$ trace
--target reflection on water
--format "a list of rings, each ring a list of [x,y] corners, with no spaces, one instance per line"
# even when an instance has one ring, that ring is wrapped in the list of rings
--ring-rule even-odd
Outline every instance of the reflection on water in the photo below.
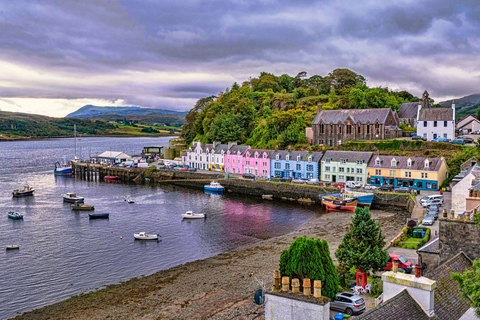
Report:
[[[67,146],[73,141],[67,139],[29,142],[10,142],[0,143],[0,206],[4,210],[0,217],[0,248],[10,244],[20,244],[20,251],[0,250],[0,270],[10,270],[7,276],[0,277],[0,318],[6,318],[21,312],[59,301],[73,295],[188,262],[201,259],[270,237],[287,232],[315,216],[316,207],[302,208],[288,204],[234,195],[208,194],[198,190],[191,190],[174,186],[130,185],[100,181],[84,181],[73,178],[53,175],[53,163],[72,150]],[[133,151],[138,154],[145,145],[167,145],[167,138],[134,138],[82,138],[81,142],[91,146],[92,152],[110,150],[110,146],[116,146],[114,151]],[[71,205],[63,202],[60,194],[73,191],[85,198],[85,203],[95,205],[95,213],[109,212],[111,218],[90,220],[87,211],[72,211]],[[12,198],[11,191],[27,182],[36,189],[34,197]],[[162,234],[161,241],[134,241],[133,233],[143,232]],[[207,213],[207,220],[184,221],[180,215],[188,210]],[[7,218],[6,211],[16,211],[24,215],[24,220],[15,221]],[[136,202],[132,204],[126,202],[127,197]]]

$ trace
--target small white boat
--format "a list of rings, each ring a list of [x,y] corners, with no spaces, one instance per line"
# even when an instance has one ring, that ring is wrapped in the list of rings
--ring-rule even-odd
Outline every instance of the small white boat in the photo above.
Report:
[[[262,199],[271,200],[273,200],[273,195],[262,195]]]
[[[138,240],[158,240],[159,234],[148,234],[145,232],[139,232],[138,234],[134,234],[134,238]]]
[[[204,188],[204,190],[209,191],[218,192],[222,192],[224,191],[224,187],[219,183],[215,181],[212,181],[209,185],[205,185]]]
[[[19,249],[20,247],[20,245],[7,245],[6,248],[6,250],[12,250]]]
[[[125,202],[130,203],[134,203],[134,200],[130,199],[124,199]]]
[[[193,213],[192,211],[188,211],[184,214],[182,214],[182,217],[185,219],[202,219],[206,218],[206,214],[202,213]]]
[[[77,196],[76,193],[65,193],[67,194],[62,194],[62,196],[65,202],[82,202],[84,201],[84,197]]]

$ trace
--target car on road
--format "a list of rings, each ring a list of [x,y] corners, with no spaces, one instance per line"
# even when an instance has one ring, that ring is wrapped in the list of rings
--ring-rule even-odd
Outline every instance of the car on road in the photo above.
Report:
[[[195,172],[198,170],[196,168],[192,167],[191,168],[190,167],[188,171],[191,172]]]
[[[425,216],[433,216],[435,221],[436,220],[438,219],[438,212],[434,210],[431,210],[427,209],[425,213]]]
[[[422,225],[433,225],[435,221],[435,217],[432,215],[426,215],[422,220]]]
[[[411,193],[412,190],[408,187],[398,187],[400,188],[396,188],[395,191],[395,192],[400,193]]]
[[[294,179],[293,178],[292,183],[301,184],[305,184],[306,180],[302,179]]]
[[[339,187],[344,187],[345,185],[345,183],[343,182],[335,182],[334,181],[333,186],[338,188]]]
[[[416,135],[414,136],[412,136],[412,140],[420,140],[427,141],[427,139],[422,136]]]
[[[453,139],[455,140],[451,140],[450,143],[454,144],[458,144],[463,145],[465,144],[465,140],[461,139]]]
[[[402,256],[403,255],[390,253],[387,260],[386,265],[383,269],[384,270],[390,271],[392,267],[393,263],[393,259],[398,261],[398,267],[399,269],[403,269],[406,273],[411,273],[413,266],[412,262],[411,262]]]
[[[306,184],[313,185],[317,185],[319,184],[319,180],[317,179],[310,179],[306,181]]]
[[[188,171],[189,169],[189,167],[185,167],[181,168],[181,171]]]
[[[466,136],[458,136],[457,139],[460,139],[465,141],[465,143],[473,143],[474,141],[474,139],[470,137]]]
[[[347,187],[352,189],[356,189],[361,188],[362,185],[353,181],[347,181],[346,184]]]
[[[255,180],[255,175],[251,173],[246,173],[242,174],[242,177],[245,179],[250,179]]]
[[[426,208],[432,205],[436,205],[441,206],[443,202],[443,200],[441,199],[431,199],[424,202],[420,202],[421,205]]]
[[[376,190],[377,188],[377,186],[372,185],[368,184],[364,184],[363,187],[365,190]]]
[[[343,292],[336,294],[335,301],[330,301],[330,309],[340,311],[349,315],[359,314],[365,311],[365,301],[361,297],[350,292]]]
[[[423,204],[429,200],[438,199],[443,203],[443,195],[437,194],[433,195],[429,195],[425,196],[420,199],[420,203],[423,207]]]
[[[435,138],[431,141],[436,142],[446,142],[450,141],[446,138],[442,137],[439,137]]]
[[[440,212],[440,209],[438,204],[432,204],[428,206],[427,209],[429,211],[435,212],[438,213]]]
[[[286,182],[288,183],[292,181],[292,178],[289,178],[283,177],[278,179],[280,180],[278,181],[282,182]]]
[[[382,185],[382,186],[378,188],[378,190],[383,191],[393,191],[393,185]]]

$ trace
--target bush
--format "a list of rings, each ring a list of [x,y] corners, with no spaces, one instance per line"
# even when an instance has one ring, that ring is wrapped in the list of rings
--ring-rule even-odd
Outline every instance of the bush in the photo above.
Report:
[[[407,226],[411,228],[415,227],[417,224],[415,221],[416,220],[410,220],[407,222]]]
[[[374,278],[371,285],[371,294],[375,297],[376,297],[380,296],[383,292],[383,280],[382,282],[381,278]]]

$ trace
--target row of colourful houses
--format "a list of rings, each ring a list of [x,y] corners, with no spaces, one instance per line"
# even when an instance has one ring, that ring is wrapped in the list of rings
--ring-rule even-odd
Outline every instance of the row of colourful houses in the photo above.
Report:
[[[353,181],[359,184],[369,184],[380,186],[388,184],[394,187],[409,187],[413,189],[428,190],[438,190],[447,176],[448,169],[445,158],[402,157],[378,155],[368,152],[341,151],[329,150],[325,152],[293,151],[254,149],[246,145],[238,145],[233,142],[226,144],[215,142],[211,144],[203,144],[199,142],[195,142],[182,156],[183,163],[193,168],[237,174],[250,173],[259,178],[268,179],[272,178],[317,179],[323,182],[331,183]]]

